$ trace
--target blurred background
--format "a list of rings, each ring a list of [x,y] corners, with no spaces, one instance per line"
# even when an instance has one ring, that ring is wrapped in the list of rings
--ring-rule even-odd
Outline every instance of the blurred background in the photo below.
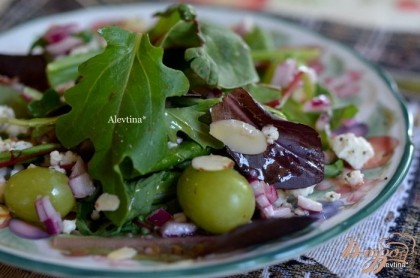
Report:
[[[222,5],[247,9],[252,9],[276,14],[329,37],[340,41],[350,46],[371,61],[378,64],[391,73],[398,83],[402,92],[410,98],[420,98],[420,0],[277,0],[197,0],[175,1],[103,0],[67,0],[63,1],[41,0],[0,0],[0,33],[20,23],[35,18],[55,13],[100,5],[115,5],[125,3],[148,2],[188,2],[198,4]]]

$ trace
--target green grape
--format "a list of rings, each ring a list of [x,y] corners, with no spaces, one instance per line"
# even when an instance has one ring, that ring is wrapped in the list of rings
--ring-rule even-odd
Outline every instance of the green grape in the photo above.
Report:
[[[68,214],[73,208],[75,204],[75,199],[68,184],[68,177],[64,174],[52,169],[40,167],[36,167],[23,170],[10,177],[6,184],[4,195],[6,205],[15,216],[23,220],[37,223],[39,221],[35,206],[36,199],[39,197],[48,195],[53,206],[62,217]]]
[[[255,208],[255,200],[253,190],[246,179],[234,169],[229,169],[218,171],[207,171],[197,170],[190,166],[183,172],[178,182],[177,193],[179,202],[184,212],[196,225],[209,232],[218,234],[227,232],[242,224],[248,223],[253,215]]]

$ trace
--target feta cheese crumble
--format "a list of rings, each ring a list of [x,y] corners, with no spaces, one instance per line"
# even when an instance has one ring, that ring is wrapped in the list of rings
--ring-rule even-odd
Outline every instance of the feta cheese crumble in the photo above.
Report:
[[[359,170],[351,170],[353,171],[344,172],[341,176],[345,183],[353,187],[364,183],[364,174]]]
[[[1,123],[0,126],[0,132],[4,132],[8,134],[9,136],[14,137],[15,137],[20,134],[25,133],[26,133],[27,129],[26,127],[11,125],[7,123]],[[0,105],[0,118],[15,118],[15,114],[14,110],[10,107],[6,105]]]
[[[79,156],[71,151],[67,151],[64,153],[58,152],[60,151],[55,150],[50,153],[50,165],[52,166],[69,165],[73,164],[77,161],[78,157]]]
[[[355,169],[361,169],[368,160],[373,157],[374,153],[373,147],[371,145],[365,138],[356,135],[352,133],[346,133],[334,137],[331,141],[332,148],[338,157],[344,160],[348,163]]]
[[[262,130],[263,133],[266,138],[266,140],[268,144],[272,144],[279,138],[279,134],[278,130],[275,126],[271,125],[267,125],[263,127]]]
[[[339,200],[341,196],[341,194],[334,191],[330,191],[325,193],[325,199],[328,201],[333,202]]]
[[[69,234],[73,231],[76,230],[76,220],[63,220],[63,233]]]
[[[23,150],[29,148],[33,146],[32,143],[25,141],[21,140],[17,140],[11,139],[10,138],[3,140],[1,137],[0,140],[0,152],[10,151],[19,150]]]

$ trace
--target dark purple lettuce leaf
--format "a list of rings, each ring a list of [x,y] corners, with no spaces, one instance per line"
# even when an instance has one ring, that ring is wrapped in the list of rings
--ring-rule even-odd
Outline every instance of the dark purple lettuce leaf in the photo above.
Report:
[[[212,121],[227,119],[233,119],[240,120],[261,129],[265,126],[270,124],[274,126],[278,129],[280,136],[273,144],[269,144],[265,152],[257,155],[248,155],[232,151],[227,146],[227,151],[235,161],[241,172],[250,179],[254,179],[263,180],[267,183],[271,184],[280,189],[291,189],[304,188],[316,184],[323,180],[324,176],[324,157],[321,145],[321,141],[318,133],[310,127],[302,124],[291,122],[275,117],[254,100],[248,92],[241,88],[236,89],[225,97],[222,102],[216,105],[211,109]]]
[[[43,55],[14,55],[0,54],[0,74],[12,78],[18,78],[19,82],[27,86],[32,87],[41,91],[45,90],[49,87],[46,75],[46,67],[47,63]]]

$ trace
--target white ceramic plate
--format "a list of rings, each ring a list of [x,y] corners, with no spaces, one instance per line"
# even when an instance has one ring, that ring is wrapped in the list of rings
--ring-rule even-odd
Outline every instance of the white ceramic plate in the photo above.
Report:
[[[258,268],[292,258],[338,235],[373,212],[389,198],[400,184],[407,172],[413,154],[413,146],[410,140],[411,128],[411,121],[406,107],[394,84],[384,72],[364,60],[351,50],[337,43],[271,15],[220,8],[204,7],[197,7],[198,17],[202,19],[229,24],[238,23],[246,17],[253,17],[258,24],[282,35],[289,45],[315,45],[324,49],[320,62],[323,68],[320,79],[328,83],[342,85],[336,87],[337,94],[344,94],[342,102],[352,102],[358,105],[360,109],[359,120],[367,123],[370,128],[369,136],[389,136],[398,139],[399,143],[394,150],[391,160],[384,166],[366,173],[367,179],[376,183],[364,188],[363,198],[358,198],[354,205],[347,207],[308,234],[286,241],[277,241],[248,249],[233,256],[215,256],[207,260],[194,261],[190,260],[170,264],[146,261],[133,261],[113,264],[102,257],[65,257],[56,250],[51,249],[47,240],[32,241],[18,238],[5,229],[0,229],[0,261],[34,271],[70,276],[127,277],[137,275],[144,277],[156,277],[221,276]],[[89,9],[37,19],[8,31],[0,35],[0,53],[25,53],[35,38],[41,34],[52,24],[77,22],[83,26],[87,26],[101,19],[111,20],[127,17],[138,17],[150,22],[153,12],[165,9],[165,5],[151,4],[138,4],[125,6],[111,6]]]

